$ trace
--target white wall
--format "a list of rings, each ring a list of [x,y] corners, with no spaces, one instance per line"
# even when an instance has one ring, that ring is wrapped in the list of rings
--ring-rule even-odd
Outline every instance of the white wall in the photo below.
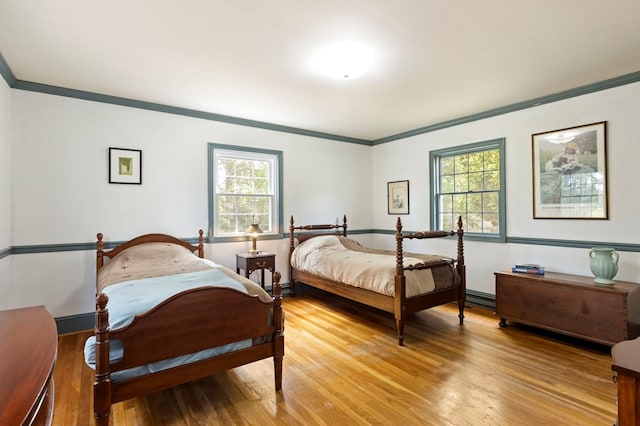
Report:
[[[3,214],[10,214],[14,221],[0,220],[0,229],[12,234],[0,240],[14,246],[94,242],[96,232],[104,232],[106,240],[124,240],[146,232],[163,232],[182,237],[195,237],[198,228],[207,228],[207,142],[269,148],[283,151],[285,233],[290,215],[294,215],[297,224],[330,223],[347,213],[350,229],[394,229],[396,216],[387,215],[386,182],[406,179],[410,180],[411,214],[402,217],[406,230],[429,229],[429,150],[502,137],[506,138],[507,236],[639,244],[634,219],[640,215],[634,172],[640,152],[636,137],[640,130],[636,112],[640,110],[640,83],[637,83],[371,147],[222,123],[0,87],[0,164],[12,166],[1,170],[2,179],[11,180],[11,192],[4,183],[0,186]],[[531,173],[531,134],[599,121],[608,121],[609,220],[532,220]],[[55,317],[93,312],[94,290],[94,251],[79,251],[12,255],[0,261],[0,303],[2,308],[45,304]],[[587,250],[536,245],[465,242],[469,289],[494,294],[493,272],[522,261],[543,263],[549,270],[589,275]],[[143,150],[143,185],[108,185],[107,163],[108,146]],[[235,269],[235,253],[248,249],[249,242],[207,245],[207,257]],[[621,252],[618,279],[640,282],[640,253]],[[288,282],[287,263],[288,240],[258,242],[260,249],[277,253],[277,267]],[[455,253],[455,245],[450,241],[409,242],[407,250]],[[393,235],[358,235],[357,239],[380,248],[393,248]]]
[[[405,229],[413,231],[429,229],[430,206],[429,150],[505,137],[506,141],[507,235],[513,237],[627,243],[640,244],[636,218],[640,217],[640,199],[637,188],[637,175],[640,147],[637,136],[640,132],[640,82],[615,88],[416,136],[373,147],[372,171],[374,192],[373,205],[373,228],[392,229],[397,217],[387,215],[386,181],[410,180],[410,215],[402,217]],[[609,220],[567,220],[533,219],[532,209],[531,134],[570,127],[607,120],[607,138],[609,209]],[[588,250],[536,245],[489,243],[466,241],[465,246],[465,259],[467,264],[468,288],[494,294],[494,271],[510,267],[513,262],[540,262],[552,271],[590,275]],[[640,253],[622,252],[620,256],[619,271],[616,279],[640,282]],[[416,249],[456,253],[453,242],[432,241],[428,243],[415,243]],[[392,247],[393,237],[377,235],[374,243],[381,247]]]
[[[12,91],[6,83],[4,79],[0,77],[0,252],[8,249],[11,245],[11,144],[11,107]],[[8,308],[11,280],[11,267],[12,261],[11,256],[7,256],[0,260],[0,310]]]
[[[13,246],[94,242],[97,232],[102,232],[107,240],[125,240],[147,232],[161,232],[183,237],[196,237],[198,228],[207,229],[207,142],[283,150],[285,233],[288,229],[288,217],[293,214],[298,223],[331,223],[346,213],[358,228],[368,228],[371,222],[370,203],[371,147],[315,138],[112,105],[24,91],[14,90],[13,98]],[[13,255],[13,284],[21,289],[9,303],[15,306],[45,304],[55,317],[93,312],[95,251],[66,252]],[[142,185],[108,184],[108,147],[142,149]],[[235,269],[235,253],[249,248],[249,242],[208,245],[207,257]],[[276,252],[278,268],[288,281],[286,256],[289,241],[258,241],[260,250]]]

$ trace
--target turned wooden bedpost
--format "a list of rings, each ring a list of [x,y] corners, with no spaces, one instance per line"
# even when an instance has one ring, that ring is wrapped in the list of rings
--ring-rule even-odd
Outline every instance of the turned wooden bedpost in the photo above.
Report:
[[[460,287],[458,300],[459,314],[459,323],[463,325],[464,315],[464,310],[466,299],[466,268],[464,258],[463,238],[464,232],[462,219],[460,215],[457,222],[458,227],[457,232],[457,259],[456,266],[460,279]]]
[[[292,215],[290,218],[290,224],[289,229],[290,233],[289,256],[289,265],[290,287],[290,295],[293,296],[295,295],[295,282],[293,278],[293,272],[292,274],[293,269],[291,265],[291,259],[295,246],[294,229],[295,231],[294,222],[294,218]]]
[[[103,234],[98,232],[97,236],[96,251],[97,249],[96,266],[96,271],[100,270],[104,263],[104,251]]]
[[[342,235],[343,237],[347,237],[347,219],[346,214],[344,214],[343,219],[343,230]]]
[[[273,275],[274,284],[273,285],[273,298],[274,302],[273,319],[275,328],[274,335],[274,366],[275,390],[278,391],[282,389],[283,358],[284,356],[284,339],[283,316],[281,304],[282,304],[281,286],[280,284],[281,274],[276,271]]]
[[[395,236],[396,242],[396,267],[395,280],[394,315],[396,320],[398,339],[398,344],[403,347],[404,343],[404,331],[405,309],[404,303],[405,295],[405,280],[403,262],[403,239],[401,219],[398,217],[396,225],[396,232]]]
[[[110,350],[109,331],[109,314],[106,306],[108,302],[108,296],[102,293],[97,296],[96,301],[95,325],[94,332],[96,341],[95,344],[95,369],[94,392],[94,416],[97,424],[108,426],[109,420],[111,401],[111,390],[110,367],[109,354]]]
[[[198,257],[203,258],[204,258],[204,243],[203,230],[201,229],[199,230],[198,247]]]

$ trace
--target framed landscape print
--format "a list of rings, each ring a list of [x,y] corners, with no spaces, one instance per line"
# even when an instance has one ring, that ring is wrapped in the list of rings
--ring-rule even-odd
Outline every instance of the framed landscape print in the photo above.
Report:
[[[407,180],[402,181],[388,182],[388,214],[409,214],[409,181]]]
[[[109,148],[109,183],[128,184],[141,184],[141,169],[142,165],[141,158],[141,150],[116,148]]]
[[[608,206],[606,158],[606,121],[591,124],[536,134],[532,134],[533,186],[533,218],[538,219],[608,219]]]

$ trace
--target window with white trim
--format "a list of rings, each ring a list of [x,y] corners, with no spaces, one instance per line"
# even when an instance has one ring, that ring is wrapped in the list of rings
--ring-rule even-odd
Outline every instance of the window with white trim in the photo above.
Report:
[[[215,144],[209,143],[209,181],[210,235],[214,240],[245,236],[250,224],[258,223],[265,236],[270,234],[280,235],[282,227],[281,205],[280,201],[281,183],[282,152],[270,150]]]
[[[434,151],[430,152],[431,176],[431,193],[432,205],[431,218],[433,229],[442,230],[457,230],[457,220],[461,215],[466,238],[499,241],[506,241],[506,228],[504,164],[504,138],[502,138]]]

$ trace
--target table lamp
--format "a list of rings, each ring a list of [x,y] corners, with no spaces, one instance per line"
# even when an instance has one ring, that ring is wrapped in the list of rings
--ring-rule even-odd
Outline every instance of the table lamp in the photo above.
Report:
[[[249,249],[249,253],[253,254],[257,254],[258,252],[256,246],[258,235],[259,234],[264,232],[262,230],[257,223],[254,223],[250,225],[250,226],[245,232],[249,234],[250,234],[252,242],[252,247],[250,251]]]

